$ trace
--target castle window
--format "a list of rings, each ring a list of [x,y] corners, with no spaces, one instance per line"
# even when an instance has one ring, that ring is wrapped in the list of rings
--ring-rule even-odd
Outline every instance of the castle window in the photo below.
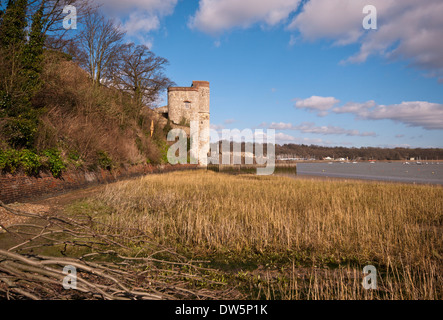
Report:
[[[191,107],[191,102],[187,101],[185,101],[184,104],[185,109],[190,109]]]

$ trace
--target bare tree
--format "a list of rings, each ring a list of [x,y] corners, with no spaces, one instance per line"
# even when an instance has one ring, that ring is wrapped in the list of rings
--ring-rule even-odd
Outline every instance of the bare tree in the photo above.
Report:
[[[114,81],[119,88],[131,93],[138,105],[149,104],[156,101],[161,91],[174,84],[164,73],[164,68],[168,63],[167,59],[157,56],[144,45],[136,45],[130,42],[122,51],[120,63],[117,67],[118,69],[114,74]]]
[[[110,67],[117,62],[116,61],[123,46],[122,41],[126,33],[118,26],[117,26],[113,20],[109,20],[97,12],[95,12],[85,17],[84,22],[83,30],[78,39],[78,41],[80,48],[84,53],[84,57],[80,62],[89,73],[95,84],[100,84],[103,78],[110,77],[109,73],[114,69]]]
[[[77,19],[81,20],[84,16],[89,14],[97,8],[93,0],[28,0],[26,6],[27,21],[30,21],[38,9],[43,8],[43,33],[46,35],[52,33],[59,33],[62,31],[66,31],[63,26],[63,21],[66,15],[63,11],[66,6],[74,6],[76,9]],[[6,7],[8,0],[0,0],[0,18],[2,15],[3,11]]]

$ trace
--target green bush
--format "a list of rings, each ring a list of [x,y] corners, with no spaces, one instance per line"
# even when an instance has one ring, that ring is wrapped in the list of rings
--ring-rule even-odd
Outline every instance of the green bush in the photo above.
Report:
[[[0,150],[0,170],[5,172],[14,173],[20,168],[23,169],[26,174],[31,175],[37,175],[43,168],[47,168],[55,178],[60,177],[62,172],[66,167],[62,159],[58,150],[54,149],[46,150],[42,153],[43,157],[27,149],[18,150],[10,148],[5,150]]]
[[[106,151],[100,151],[98,152],[97,153],[98,159],[98,163],[100,167],[107,170],[111,170],[113,167],[113,161]]]
[[[53,176],[57,178],[61,176],[62,171],[66,169],[65,163],[63,161],[60,154],[60,151],[56,149],[48,149],[43,152],[43,155],[47,158],[46,162],[46,166],[49,170]]]
[[[7,110],[11,108],[12,102],[11,96],[4,91],[2,90],[0,90],[0,110]]]
[[[20,151],[20,164],[21,166],[25,171],[28,175],[37,175],[40,171],[42,164],[40,156],[29,150],[25,149],[24,149]]]
[[[83,165],[83,161],[81,157],[81,156],[77,150],[71,150],[68,154],[68,160],[69,164],[72,164],[77,169],[82,167]]]
[[[169,119],[163,129],[164,136],[167,137],[169,132],[173,129],[171,124]]]
[[[11,147],[18,148],[31,148],[34,146],[35,136],[37,132],[38,125],[36,120],[25,118],[21,118],[17,117],[9,120],[4,126],[4,134],[8,137],[7,141]]]
[[[77,152],[79,151],[74,150],[72,151],[70,151],[68,155],[68,158],[73,161],[80,161],[81,159],[81,157],[79,153]]]
[[[14,173],[19,166],[20,164],[19,151],[14,149],[7,149],[5,150],[0,150],[0,170],[7,172]]]
[[[160,155],[160,163],[163,164],[167,164],[168,162],[167,153],[168,155],[169,145],[163,140],[156,140],[155,142],[158,148]]]
[[[41,158],[33,152],[27,149],[20,150],[10,149],[0,150],[0,170],[7,172],[14,173],[19,168],[21,168],[27,173],[25,174],[34,175],[38,174],[42,166]]]

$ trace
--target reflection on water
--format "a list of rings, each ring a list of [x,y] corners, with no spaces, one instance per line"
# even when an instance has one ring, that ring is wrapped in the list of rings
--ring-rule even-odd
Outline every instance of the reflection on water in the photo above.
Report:
[[[407,164],[399,163],[387,163],[383,162],[373,163],[343,163],[336,162],[332,163],[297,163],[297,174],[302,175],[312,175],[330,177],[337,177],[361,179],[405,182],[410,183],[416,183],[443,184],[443,163],[434,163],[430,162],[419,165],[414,163]]]

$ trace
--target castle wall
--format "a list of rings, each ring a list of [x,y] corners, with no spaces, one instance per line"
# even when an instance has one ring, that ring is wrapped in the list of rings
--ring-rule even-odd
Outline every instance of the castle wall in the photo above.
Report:
[[[199,142],[198,146],[199,158],[199,165],[202,166],[207,166],[207,157],[210,150],[210,123],[209,114],[207,113],[200,113],[199,116]]]
[[[169,119],[175,124],[179,124],[183,121],[190,121],[191,119],[195,119],[200,107],[199,96],[198,89],[194,88],[185,88],[175,87],[173,88],[169,88],[168,93]],[[189,110],[185,107],[185,102],[190,102]]]
[[[169,118],[173,123],[178,124],[185,122],[197,121],[199,126],[198,135],[198,150],[195,150],[199,156],[199,164],[203,166],[207,166],[207,154],[209,151],[209,147],[210,111],[210,86],[208,81],[193,81],[192,87],[172,87],[168,89],[168,96]]]
[[[210,89],[205,87],[201,87],[200,89],[199,87],[199,110],[200,112],[204,112],[209,114],[210,112],[209,107],[210,109]]]

